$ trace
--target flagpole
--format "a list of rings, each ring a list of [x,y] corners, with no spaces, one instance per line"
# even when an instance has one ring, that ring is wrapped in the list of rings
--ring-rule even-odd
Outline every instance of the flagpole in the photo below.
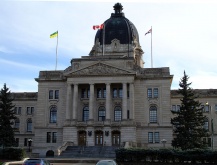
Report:
[[[152,49],[152,25],[151,27],[151,68],[153,68],[153,62]]]
[[[57,70],[57,59],[58,47],[58,30],[57,33],[57,39],[56,52],[56,63],[55,70]]]

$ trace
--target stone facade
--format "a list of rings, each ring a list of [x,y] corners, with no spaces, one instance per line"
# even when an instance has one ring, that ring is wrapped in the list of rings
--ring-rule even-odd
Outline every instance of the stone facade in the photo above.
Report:
[[[170,122],[172,115],[171,110],[176,110],[180,104],[180,97],[175,90],[170,90],[173,77],[168,67],[156,68],[144,68],[143,55],[143,51],[139,43],[138,33],[135,27],[130,21],[126,19],[121,11],[117,11],[116,5],[121,10],[120,4],[115,4],[115,13],[106,21],[104,29],[97,32],[94,45],[88,56],[84,56],[71,60],[71,65],[64,70],[56,71],[40,71],[39,77],[35,79],[38,83],[38,93],[14,93],[17,116],[19,119],[14,126],[16,129],[15,136],[20,147],[28,148],[28,138],[33,140],[31,147],[33,153],[44,156],[51,150],[55,155],[59,155],[66,146],[71,145],[102,146],[149,147],[163,147],[161,140],[166,139],[165,147],[171,147],[171,142],[173,138],[172,126]],[[195,90],[200,96],[199,100],[203,103],[209,103],[209,108],[204,114],[209,118],[208,129],[211,130],[211,121],[214,125],[214,130],[211,134],[211,147],[217,148],[215,135],[217,126],[215,121],[217,109],[217,90]],[[105,38],[105,33],[114,33],[113,24],[120,28],[117,32],[117,38],[113,35],[109,36],[111,38]],[[129,34],[129,38],[122,38],[118,38],[123,33]],[[105,43],[110,40],[110,44]]]

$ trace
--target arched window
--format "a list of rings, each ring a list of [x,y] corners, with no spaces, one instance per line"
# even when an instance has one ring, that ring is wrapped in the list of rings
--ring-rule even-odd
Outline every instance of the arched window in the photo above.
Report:
[[[121,107],[117,106],[116,108],[115,106],[114,113],[114,121],[121,121],[122,117],[122,111]]]
[[[151,106],[149,110],[149,119],[150,123],[157,123],[157,107],[155,106]]]
[[[27,132],[32,132],[32,119],[30,118],[28,119],[27,120]]]
[[[85,121],[89,120],[89,107],[87,106],[86,105],[83,109],[83,121]]]
[[[15,119],[14,123],[14,127],[15,129],[19,129],[20,124],[20,120],[18,119],[19,118]]]
[[[50,109],[50,123],[56,123],[57,121],[57,110],[56,106],[52,106]]]
[[[105,115],[106,111],[105,113],[105,107],[99,107],[98,112],[98,121],[105,121]]]

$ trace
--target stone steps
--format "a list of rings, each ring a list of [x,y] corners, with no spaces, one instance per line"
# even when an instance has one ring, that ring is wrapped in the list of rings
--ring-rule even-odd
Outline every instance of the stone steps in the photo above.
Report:
[[[65,151],[63,151],[59,157],[66,158],[76,158],[80,157],[93,158],[115,158],[115,150],[119,147],[109,146],[68,146]]]

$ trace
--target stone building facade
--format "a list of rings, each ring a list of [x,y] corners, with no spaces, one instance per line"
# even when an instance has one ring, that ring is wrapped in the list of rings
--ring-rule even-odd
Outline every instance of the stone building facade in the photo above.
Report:
[[[18,118],[14,125],[17,143],[21,147],[28,148],[31,140],[31,149],[33,153],[38,153],[40,157],[46,155],[48,151],[53,151],[55,155],[59,155],[64,148],[69,145],[104,146],[158,147],[162,147],[162,139],[166,140],[165,147],[171,147],[171,142],[173,138],[172,125],[169,123],[172,116],[171,110],[178,110],[180,103],[180,97],[175,90],[171,90],[172,76],[168,67],[156,68],[144,68],[143,55],[143,51],[139,42],[139,36],[135,26],[127,19],[122,11],[122,5],[118,3],[113,6],[115,11],[110,18],[104,22],[103,29],[99,29],[96,34],[93,47],[88,56],[84,56],[71,60],[71,65],[64,70],[54,71],[40,71],[39,77],[35,79],[38,83],[38,92],[34,93],[14,93],[16,109],[15,110]],[[200,96],[200,101],[210,108],[203,113],[208,117],[207,129],[212,130],[217,127],[215,121],[217,109],[217,90],[195,90]],[[207,143],[211,142],[211,147],[216,147],[215,137],[216,129],[211,131],[211,139],[205,139]],[[211,129],[211,123],[213,123],[213,127]]]

